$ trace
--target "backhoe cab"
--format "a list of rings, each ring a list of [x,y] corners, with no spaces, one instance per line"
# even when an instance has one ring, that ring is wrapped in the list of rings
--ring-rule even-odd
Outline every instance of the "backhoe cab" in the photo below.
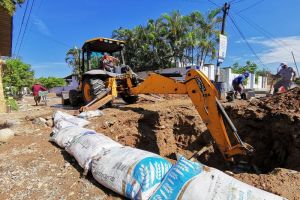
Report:
[[[86,105],[103,93],[107,92],[109,84],[109,78],[112,77],[116,78],[121,76],[131,69],[127,65],[126,67],[123,53],[124,45],[123,41],[106,38],[94,38],[96,39],[87,40],[82,47],[81,60],[80,64],[79,85],[79,89],[69,91],[69,101],[72,106],[77,106],[83,101]],[[129,103],[133,103],[137,101],[137,96],[129,95],[127,90],[124,87],[125,83],[120,79],[117,83],[116,87],[118,87],[118,94],[125,102]],[[103,68],[103,57],[109,55],[119,60],[119,62],[114,64],[114,66],[107,68]],[[136,76],[133,72],[132,75],[132,81],[135,82]]]

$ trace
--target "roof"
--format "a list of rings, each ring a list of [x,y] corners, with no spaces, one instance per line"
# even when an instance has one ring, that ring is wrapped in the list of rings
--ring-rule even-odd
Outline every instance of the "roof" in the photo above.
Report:
[[[108,38],[104,38],[100,37],[101,38],[95,38],[85,41],[84,45],[83,45],[82,49],[87,49],[94,52],[106,52],[110,53],[122,50],[124,46],[125,42],[120,40],[116,40]]]
[[[76,74],[71,74],[63,78],[63,79],[67,80],[65,79],[72,79],[73,76],[79,76]]]

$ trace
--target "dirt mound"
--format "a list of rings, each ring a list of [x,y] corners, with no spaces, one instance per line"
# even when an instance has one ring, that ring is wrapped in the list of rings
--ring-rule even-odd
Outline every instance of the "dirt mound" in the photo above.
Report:
[[[259,188],[273,193],[287,198],[290,200],[296,200],[300,199],[300,195],[299,191],[300,185],[299,178],[300,180],[300,173],[296,171],[285,169],[279,168],[275,168],[271,173],[267,174],[259,174],[261,175],[243,173],[239,174],[234,174],[233,176],[238,179],[244,182]]]
[[[200,118],[198,114],[194,109],[190,102],[185,100],[183,101],[179,100],[175,105],[168,105],[170,102],[161,102],[154,104],[146,104],[135,107],[114,108],[106,109],[106,114],[101,119],[97,119],[97,127],[90,127],[95,129],[99,132],[101,132],[123,144],[135,147],[156,153],[169,158],[174,159],[176,153],[182,154],[188,157],[190,156],[208,143],[209,139],[209,134],[205,125]]]
[[[284,93],[276,95],[269,97],[261,98],[259,103],[258,104],[259,107],[270,111],[273,112],[280,112],[291,113],[296,114],[294,113],[299,113],[300,105],[300,87],[296,87],[286,93]]]
[[[259,167],[262,172],[268,172],[277,167],[282,167],[290,169],[300,170],[300,113],[299,109],[300,97],[300,92],[299,88],[296,88],[286,93],[251,101],[250,103],[239,105],[241,104],[231,104],[225,105],[227,112],[239,131],[239,134],[244,141],[252,145],[256,149],[252,158],[252,162]]]

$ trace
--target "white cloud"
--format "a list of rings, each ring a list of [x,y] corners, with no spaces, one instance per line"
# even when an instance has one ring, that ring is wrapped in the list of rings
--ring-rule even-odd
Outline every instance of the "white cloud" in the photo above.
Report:
[[[300,36],[291,36],[289,37],[285,37],[270,39],[266,39],[257,37],[248,39],[248,43],[256,44],[260,45],[264,47],[264,51],[259,53],[258,54],[264,64],[269,64],[285,62],[292,64],[294,63],[291,53],[292,50],[295,54],[295,58],[297,62],[300,62]]]
[[[43,34],[49,36],[50,34],[49,28],[47,26],[44,21],[39,18],[35,16],[33,16],[33,24],[38,30],[39,31]]]
[[[37,69],[49,69],[55,67],[67,67],[67,63],[63,62],[43,62],[45,63],[40,63],[32,64],[32,68]]]

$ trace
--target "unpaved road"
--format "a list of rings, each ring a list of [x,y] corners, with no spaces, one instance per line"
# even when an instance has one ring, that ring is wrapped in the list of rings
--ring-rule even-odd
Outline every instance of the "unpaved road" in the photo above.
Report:
[[[51,116],[54,110],[59,109],[72,113],[72,108],[39,107],[31,106],[32,101],[29,97],[25,98],[23,111],[0,116],[2,122],[8,119],[13,119],[17,122],[12,128],[17,135],[7,143],[0,146],[0,192],[0,199],[123,199],[118,195],[103,187],[95,181],[90,174],[86,177],[82,177],[83,171],[73,158],[63,150],[48,141],[51,133],[51,128],[43,125],[37,125],[25,119],[26,115],[30,118]],[[182,98],[171,98],[167,101],[153,103],[145,101],[132,105],[119,104],[111,108],[104,108],[104,116],[91,119],[90,127],[102,133],[123,144],[143,149],[157,153],[173,161],[177,152],[188,157],[201,148],[211,143],[211,138],[206,128],[189,100]],[[300,199],[300,172],[284,169],[277,169],[271,173],[258,175],[250,173],[230,174],[241,180],[255,186],[291,199]],[[223,170],[224,163],[216,151],[214,166]],[[59,98],[52,98],[51,104],[59,104]],[[205,155],[209,157],[199,158],[202,162],[209,161],[210,155]]]

